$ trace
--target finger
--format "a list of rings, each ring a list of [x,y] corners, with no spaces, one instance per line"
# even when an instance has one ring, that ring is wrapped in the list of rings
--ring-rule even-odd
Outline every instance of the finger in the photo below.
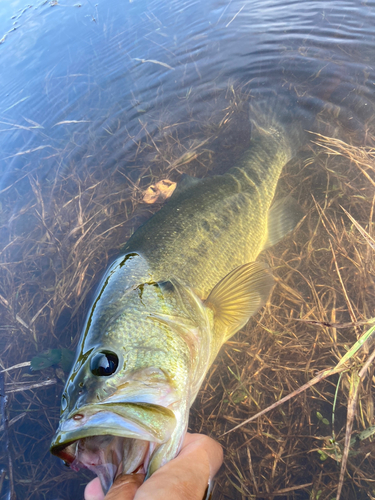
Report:
[[[150,497],[156,500],[165,500],[165,498],[172,497],[176,500],[201,500],[206,490],[208,481],[212,479],[222,464],[223,454],[221,446],[215,441],[207,436],[188,433],[185,437],[183,447],[178,457],[159,470],[142,486],[142,490],[138,492],[136,500],[149,500]],[[105,500],[132,500],[144,478],[142,474],[119,476],[105,498]],[[87,485],[85,491],[85,500],[103,500],[104,498],[99,479],[97,477]]]
[[[98,477],[88,483],[85,489],[84,496],[85,500],[109,500],[132,500],[138,488],[142,483],[144,479],[144,475],[140,474],[136,474],[132,475],[125,475],[118,477],[105,497]]]
[[[133,500],[137,490],[140,487],[144,480],[144,474],[131,474],[129,475],[123,475],[117,478],[114,483],[105,497],[105,500]]]
[[[183,447],[179,455],[183,457],[185,453],[189,453],[194,448],[199,448],[204,449],[207,454],[210,468],[210,474],[209,479],[212,480],[220,468],[223,462],[223,451],[222,447],[218,442],[211,438],[205,435],[199,434],[187,433],[184,440]]]
[[[164,500],[168,499],[179,500],[202,500],[207,488],[209,480],[213,477],[221,465],[223,457],[222,449],[220,445],[209,437],[200,435],[191,435],[186,438],[183,449],[177,457],[155,472],[142,486],[137,492],[134,500]]]
[[[98,477],[97,477],[87,484],[84,493],[84,499],[87,500],[104,500],[104,495],[103,491],[101,487],[100,481]]]

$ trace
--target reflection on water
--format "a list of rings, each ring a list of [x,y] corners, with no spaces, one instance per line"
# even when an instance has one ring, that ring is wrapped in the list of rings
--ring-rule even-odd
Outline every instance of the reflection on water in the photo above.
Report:
[[[191,428],[217,437],[226,449],[225,466],[219,476],[213,498],[333,498],[336,493],[346,421],[346,409],[352,372],[320,385],[238,431],[222,436],[225,432],[313,378],[317,370],[332,368],[367,327],[362,325],[340,329],[341,324],[371,319],[374,303],[372,248],[342,210],[343,206],[371,236],[374,180],[373,138],[374,92],[374,4],[351,2],[249,2],[212,0],[204,2],[107,2],[69,1],[30,4],[0,3],[0,81],[2,92],[0,107],[0,363],[5,369],[29,361],[35,354],[50,349],[74,349],[94,289],[102,273],[131,233],[159,207],[142,203],[143,191],[163,178],[177,183],[182,173],[200,177],[226,172],[250,144],[249,101],[265,103],[276,95],[285,99],[288,115],[302,121],[315,134],[296,160],[287,166],[280,181],[279,195],[292,192],[306,211],[306,219],[295,234],[266,253],[279,281],[270,305],[223,349],[192,410]],[[14,487],[18,498],[72,498],[81,495],[86,478],[62,467],[49,453],[49,442],[57,426],[64,373],[53,366],[32,373],[26,365],[4,373],[8,417],[7,432],[0,435],[10,448],[0,456],[1,499],[9,498],[9,462],[13,470]],[[372,438],[351,449],[342,498],[369,498],[372,493]],[[361,432],[373,423],[371,375],[364,378],[353,432]],[[338,389],[332,426],[332,411],[337,383]],[[326,323],[306,324],[301,319]],[[357,364],[367,359],[360,353]]]

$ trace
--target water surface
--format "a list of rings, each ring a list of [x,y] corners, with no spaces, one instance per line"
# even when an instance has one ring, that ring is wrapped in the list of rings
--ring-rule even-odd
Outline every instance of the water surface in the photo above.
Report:
[[[375,4],[371,2],[339,1],[191,1],[76,1],[26,3],[12,1],[0,3],[0,206],[0,363],[6,368],[31,359],[36,353],[52,348],[74,349],[94,288],[105,268],[134,230],[158,208],[141,203],[142,191],[156,180],[167,178],[178,182],[182,172],[201,177],[227,171],[250,143],[249,102],[261,103],[268,112],[275,102],[283,102],[283,113],[305,129],[346,140],[360,146],[372,146],[369,133],[373,122],[375,95],[374,48]],[[58,460],[49,455],[48,445],[57,425],[64,373],[51,367],[39,372],[20,367],[8,372],[4,379],[10,422],[2,440],[11,444],[3,453],[4,486],[1,498],[8,498],[10,466],[17,498],[79,498],[87,478],[64,469]],[[227,465],[216,498],[250,498],[250,490],[239,490],[237,473]],[[219,436],[204,419],[200,422],[199,400],[192,421],[193,429]],[[284,494],[285,498],[311,498],[311,487]],[[316,198],[324,200],[325,180],[313,182]],[[305,483],[311,483],[320,466],[317,458],[317,470],[307,470]],[[301,182],[309,183],[315,169],[307,167]],[[361,498],[359,491],[347,489],[345,498]],[[309,211],[313,204],[310,193],[302,201]],[[268,498],[258,477],[258,496]],[[222,432],[236,423],[224,418]],[[276,485],[280,491],[290,483]],[[301,162],[308,157],[307,146]]]

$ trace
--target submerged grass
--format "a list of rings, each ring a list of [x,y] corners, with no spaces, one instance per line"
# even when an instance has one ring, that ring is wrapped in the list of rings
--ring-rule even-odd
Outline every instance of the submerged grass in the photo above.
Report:
[[[375,153],[372,136],[367,132],[368,147],[355,146],[346,131],[328,137],[321,118],[320,125],[300,157],[285,167],[276,196],[293,193],[307,213],[295,232],[263,255],[273,268],[277,284],[270,303],[239,333],[225,345],[205,381],[192,410],[190,429],[215,436],[225,448],[225,460],[214,489],[214,499],[303,499],[318,500],[375,498],[373,381],[374,337],[374,213]],[[27,363],[38,352],[51,348],[75,348],[93,291],[104,270],[133,231],[159,207],[142,203],[143,192],[164,177],[177,182],[182,172],[200,177],[225,171],[248,145],[250,132],[247,120],[246,96],[231,85],[224,93],[215,94],[216,110],[206,109],[207,120],[181,134],[181,124],[170,124],[167,115],[152,134],[146,119],[140,125],[140,137],[128,137],[134,144],[126,171],[119,163],[109,170],[99,160],[94,167],[73,161],[46,183],[35,170],[18,178],[3,192],[0,216],[0,315],[1,341],[0,370],[19,365],[3,373],[7,395],[9,451],[0,458],[12,472],[15,494],[24,499],[48,498],[64,483],[64,498],[73,498],[88,478],[65,469],[50,455],[47,447],[57,425],[64,374],[52,367],[42,372],[30,372]]]
[[[306,216],[293,235],[268,252],[268,257],[277,277],[278,284],[266,309],[256,318],[231,342],[226,345],[195,405],[193,422],[219,438],[227,452],[226,460],[215,490],[216,498],[313,499],[352,499],[375,498],[373,426],[373,361],[375,357],[373,236],[375,157],[373,148],[356,147],[346,142],[314,133],[312,139],[311,154],[285,169],[278,192],[292,192],[306,210]]]

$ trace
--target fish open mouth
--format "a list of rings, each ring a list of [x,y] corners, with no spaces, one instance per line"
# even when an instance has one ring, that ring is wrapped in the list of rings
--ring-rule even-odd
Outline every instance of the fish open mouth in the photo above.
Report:
[[[117,404],[105,404],[87,405],[72,413],[62,420],[55,436],[51,444],[51,452],[75,470],[86,468],[94,472],[100,479],[104,494],[108,491],[115,479],[121,474],[142,473],[146,474],[151,458],[160,445],[169,440],[176,425],[175,415],[171,410],[157,405],[141,403],[135,404],[131,403]]]

